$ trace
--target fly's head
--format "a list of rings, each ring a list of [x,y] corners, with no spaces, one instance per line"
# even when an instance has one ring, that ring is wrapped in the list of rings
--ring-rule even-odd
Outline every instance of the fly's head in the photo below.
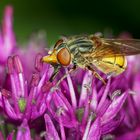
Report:
[[[42,59],[43,62],[54,65],[68,66],[71,62],[71,54],[67,46],[67,42],[66,44],[63,40],[59,40],[55,45],[52,51],[53,52],[50,52],[46,57],[45,55]]]

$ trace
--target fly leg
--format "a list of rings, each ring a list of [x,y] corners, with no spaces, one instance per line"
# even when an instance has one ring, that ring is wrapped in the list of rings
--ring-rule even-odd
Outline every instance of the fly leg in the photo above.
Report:
[[[93,75],[97,78],[102,81],[105,86],[106,84],[106,83],[104,79],[90,66],[87,66],[86,68],[91,71],[92,71]]]
[[[67,73],[62,76],[60,80],[56,83],[56,87],[60,86],[59,85],[67,76],[69,74],[76,70],[77,66],[78,65],[74,65]]]
[[[58,66],[54,66],[54,71],[52,75],[49,80],[51,82],[54,80],[59,71],[60,67]]]

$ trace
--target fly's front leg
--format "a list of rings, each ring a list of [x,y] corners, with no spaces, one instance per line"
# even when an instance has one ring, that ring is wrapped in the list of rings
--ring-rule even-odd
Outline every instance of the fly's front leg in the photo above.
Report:
[[[104,79],[90,66],[86,66],[86,68],[91,71],[92,71],[93,75],[97,78],[102,81],[105,86],[106,84],[106,83]]]
[[[56,87],[60,86],[59,85],[67,76],[69,74],[76,70],[77,66],[78,65],[74,65],[67,73],[62,76],[60,80],[56,83]]]
[[[49,80],[51,82],[54,80],[58,73],[60,68],[60,66],[54,66],[54,71],[52,75]]]

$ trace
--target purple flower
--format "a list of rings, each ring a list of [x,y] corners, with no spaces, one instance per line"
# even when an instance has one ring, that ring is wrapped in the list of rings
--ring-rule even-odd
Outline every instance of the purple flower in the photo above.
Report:
[[[45,98],[47,94],[44,94],[42,91],[42,87],[47,80],[48,82],[48,80],[50,76],[51,70],[48,65],[45,69],[44,74],[40,77],[39,73],[37,73],[37,72],[32,75],[32,79],[30,84],[28,84],[26,79],[25,78],[24,73],[24,69],[18,56],[13,56],[15,57],[9,57],[7,62],[8,72],[10,80],[10,86],[8,90],[6,89],[2,89],[0,93],[0,104],[3,109],[9,118],[10,118],[17,121],[21,121],[26,118],[29,122],[30,119],[30,121],[35,119],[42,115],[46,110],[46,107]]]
[[[16,140],[33,140],[31,139],[30,128],[29,127],[26,119],[24,119],[22,124],[21,125],[18,129],[17,136],[16,135]]]
[[[103,86],[100,81],[95,80],[90,72],[85,72],[83,78],[82,82],[78,85],[75,80],[75,78],[68,75],[66,80],[61,81],[60,89],[53,88],[48,95],[46,102],[49,111],[52,117],[50,117],[46,114],[45,118],[46,124],[47,136],[51,137],[54,139],[58,134],[57,130],[61,132],[61,135],[59,139],[73,139],[74,137],[78,140],[83,139],[83,140],[88,139],[88,140],[92,139],[96,140],[100,139],[103,135],[107,134],[112,131],[119,126],[124,117],[124,115],[121,111],[123,105],[128,95],[128,90],[122,91],[122,92],[115,87],[119,81],[115,80],[108,80],[107,85]],[[54,120],[58,127],[56,129],[53,123]],[[53,135],[52,130],[57,134]],[[50,126],[47,126],[49,122]],[[49,132],[49,127],[51,129]],[[48,137],[45,139],[49,139]],[[66,71],[67,73],[67,68]]]

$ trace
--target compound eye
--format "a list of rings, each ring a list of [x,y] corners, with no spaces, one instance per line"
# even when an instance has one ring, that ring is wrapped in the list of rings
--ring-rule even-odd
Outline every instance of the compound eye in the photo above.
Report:
[[[68,66],[70,63],[71,59],[71,55],[67,48],[62,48],[57,54],[57,59],[60,64],[64,66]]]

